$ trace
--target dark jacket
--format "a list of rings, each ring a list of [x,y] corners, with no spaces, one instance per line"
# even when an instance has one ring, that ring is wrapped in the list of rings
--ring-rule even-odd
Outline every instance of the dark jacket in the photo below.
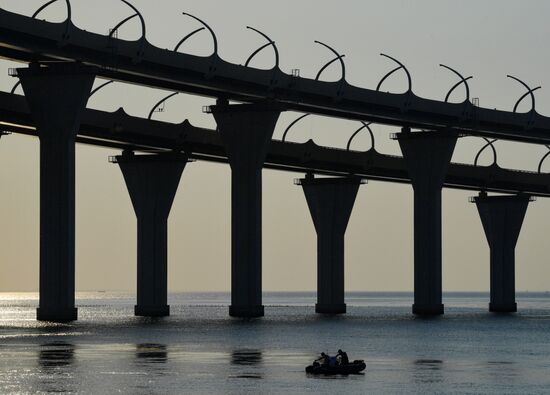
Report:
[[[341,356],[341,363],[342,365],[346,365],[349,364],[349,360],[348,356],[346,352],[342,352],[338,354]]]

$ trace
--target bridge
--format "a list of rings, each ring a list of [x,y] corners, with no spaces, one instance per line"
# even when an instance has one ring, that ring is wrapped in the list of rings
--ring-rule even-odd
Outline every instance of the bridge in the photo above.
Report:
[[[269,42],[262,48],[273,47],[276,65],[269,71],[254,68],[226,62],[218,56],[216,34],[205,22],[189,14],[204,26],[181,40],[173,51],[157,48],[147,42],[145,21],[137,9],[124,0],[141,21],[142,37],[134,42],[119,40],[114,33],[104,36],[80,30],[71,21],[70,1],[66,0],[68,16],[64,23],[52,23],[35,19],[44,6],[30,18],[0,9],[0,57],[30,65],[10,72],[23,87],[24,97],[13,92],[0,92],[0,126],[4,132],[32,135],[40,138],[40,300],[36,318],[40,320],[67,322],[77,318],[74,296],[74,203],[74,143],[120,149],[122,154],[112,159],[122,171],[137,218],[138,246],[138,267],[136,316],[164,316],[170,314],[167,302],[167,222],[172,202],[187,162],[193,160],[229,163],[232,173],[232,196],[231,317],[257,317],[263,315],[261,280],[261,201],[263,168],[306,173],[297,183],[302,186],[318,236],[318,313],[335,314],[346,313],[344,294],[344,235],[360,185],[368,179],[412,184],[414,192],[414,315],[443,315],[441,261],[441,191],[443,187],[480,191],[472,200],[477,206],[491,252],[491,298],[489,307],[492,312],[515,312],[515,246],[529,202],[535,197],[549,197],[550,173],[517,171],[497,166],[494,138],[546,145],[550,140],[550,119],[535,112],[535,90],[524,84],[527,92],[510,112],[480,108],[471,102],[467,77],[444,65],[461,79],[449,92],[464,84],[467,98],[461,103],[426,99],[413,95],[411,75],[401,62],[385,54],[399,66],[383,77],[375,91],[347,84],[344,57],[322,42],[335,56],[313,80],[282,72],[279,67],[278,49],[271,39],[256,29]],[[112,113],[85,108],[96,78],[160,88],[171,92],[205,96],[218,99],[216,105],[205,109],[216,119],[217,131],[195,127],[188,122],[174,124],[129,116],[122,109]],[[361,121],[366,130],[372,122],[400,128],[396,135],[403,157],[378,154],[374,146],[366,152],[320,147],[311,141],[299,144],[271,139],[280,114],[286,110]],[[480,136],[495,153],[495,162],[487,167],[450,162],[457,140],[462,136]],[[211,32],[215,52],[207,58],[177,52],[182,42],[201,29]],[[381,85],[389,75],[401,69],[407,75],[408,89],[403,95],[380,92]],[[343,74],[338,82],[322,82],[318,77],[328,65],[338,62]],[[533,108],[527,113],[517,113],[519,102],[529,97]],[[487,192],[497,192],[505,196],[488,196]]]

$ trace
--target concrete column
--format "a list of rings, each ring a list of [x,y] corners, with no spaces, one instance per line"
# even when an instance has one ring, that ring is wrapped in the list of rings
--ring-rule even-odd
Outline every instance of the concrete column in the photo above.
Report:
[[[230,164],[232,173],[232,182],[231,205],[232,209],[231,298],[230,315],[236,317],[259,317],[265,315],[262,302],[262,169],[275,126],[280,114],[280,108],[265,104],[229,105],[221,102],[212,108]]]
[[[169,315],[169,307],[167,303],[167,221],[182,173],[188,160],[187,156],[179,154],[137,155],[126,153],[116,158],[124,177],[127,186],[137,219],[137,304],[135,308],[135,315],[142,316],[156,317]]]
[[[344,241],[345,233],[358,191],[363,180],[355,178],[322,178],[314,179],[312,175],[298,181],[303,188],[317,234],[317,297],[316,312],[323,314],[342,314],[346,312],[344,277]]]
[[[411,178],[414,194],[414,298],[413,313],[419,315],[438,315],[444,313],[444,307],[442,303],[442,249],[441,192],[457,139],[457,134],[438,132],[423,132],[411,133],[409,129],[403,129],[402,133],[396,135],[401,148],[408,173]]]
[[[502,196],[491,196],[481,193],[478,197],[474,198],[482,223],[490,249],[490,300],[489,309],[492,312],[502,313],[517,312],[517,305],[515,299],[515,248],[526,212],[529,203],[531,199],[528,195]]]
[[[43,67],[32,63],[29,68],[17,70],[32,116],[37,126],[40,143],[40,299],[37,314],[38,320],[61,322],[76,320],[75,294],[75,140],[80,124],[81,115],[86,105],[95,78],[93,69],[74,63],[56,63]]]

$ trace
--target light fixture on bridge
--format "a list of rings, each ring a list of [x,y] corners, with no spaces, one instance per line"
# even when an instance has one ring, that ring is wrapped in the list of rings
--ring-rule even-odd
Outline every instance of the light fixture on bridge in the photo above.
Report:
[[[163,102],[162,105],[159,106],[154,109],[154,112],[161,113],[163,113],[165,110],[165,102]]]
[[[299,78],[300,76],[300,69],[299,69],[296,68],[291,70],[291,76],[295,78]]]
[[[202,107],[202,112],[205,114],[210,114],[212,113],[212,109],[211,106],[207,105],[206,105]]]

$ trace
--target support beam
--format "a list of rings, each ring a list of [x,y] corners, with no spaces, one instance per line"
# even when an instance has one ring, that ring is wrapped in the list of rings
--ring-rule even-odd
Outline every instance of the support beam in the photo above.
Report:
[[[321,178],[315,179],[311,174],[298,181],[303,188],[317,234],[317,296],[316,313],[325,314],[341,314],[346,313],[345,295],[344,246],[345,233],[358,191],[363,180],[356,178]]]
[[[444,307],[442,301],[442,247],[441,192],[457,139],[457,135],[452,133],[432,132],[421,132],[411,133],[409,129],[405,128],[396,137],[400,145],[414,191],[414,297],[413,314],[422,315],[439,315],[444,313]]]
[[[136,155],[126,151],[122,156],[117,156],[114,161],[119,164],[132,202],[137,219],[137,304],[135,308],[135,315],[153,317],[168,316],[170,311],[167,301],[167,228],[168,218],[181,176],[188,160],[187,156],[180,154]]]
[[[268,149],[281,109],[271,104],[255,104],[231,105],[220,101],[212,109],[232,171],[232,182],[231,203],[232,211],[231,296],[230,317],[259,317],[265,315],[262,302],[262,169]]]
[[[515,297],[515,248],[529,203],[533,199],[527,195],[503,196],[489,196],[485,193],[481,193],[478,197],[473,198],[478,210],[490,249],[490,298],[489,311],[497,313],[509,313],[518,311]]]
[[[80,119],[87,102],[95,78],[94,69],[75,63],[55,63],[45,67],[32,63],[29,68],[17,70],[32,116],[37,126],[40,142],[40,299],[37,314],[37,320],[61,322],[77,320],[77,310],[75,306],[75,140],[80,124]]]

